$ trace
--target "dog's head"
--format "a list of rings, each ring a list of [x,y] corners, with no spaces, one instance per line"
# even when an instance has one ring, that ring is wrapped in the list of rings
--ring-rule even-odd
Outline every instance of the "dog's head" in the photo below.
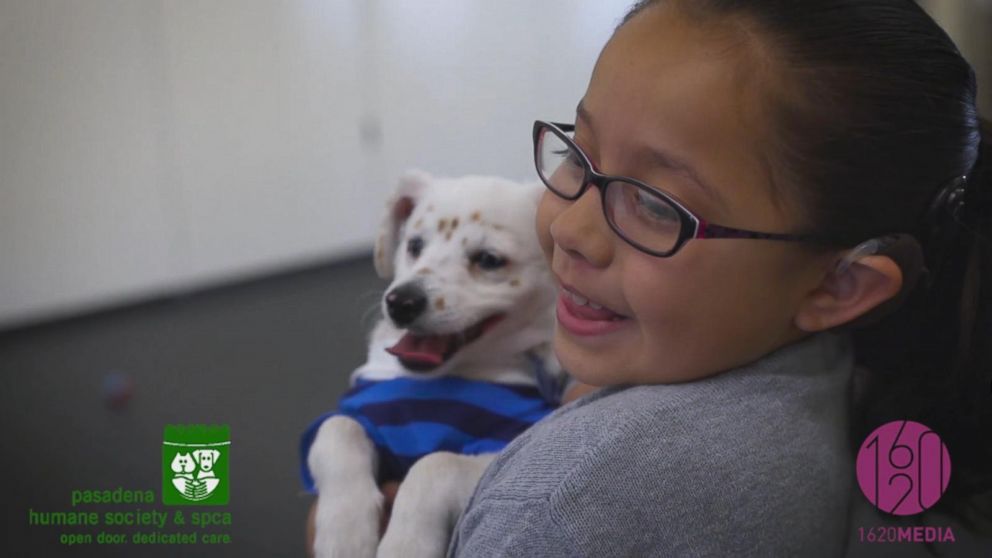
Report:
[[[388,349],[409,371],[432,371],[445,364],[481,356],[479,346],[484,345],[486,351],[519,352],[535,340],[523,340],[519,334],[525,331],[541,331],[549,341],[552,330],[554,289],[534,228],[536,208],[544,188],[538,183],[520,183],[493,177],[435,178],[421,171],[405,173],[387,208],[375,249],[375,265],[380,277],[392,280],[381,303],[384,315],[397,330],[398,342]]]
[[[194,471],[196,467],[194,461],[189,454],[177,453],[171,463],[171,469],[177,473],[190,473]]]
[[[193,457],[199,465],[200,469],[205,472],[210,471],[219,456],[219,450],[197,450],[193,452]]]

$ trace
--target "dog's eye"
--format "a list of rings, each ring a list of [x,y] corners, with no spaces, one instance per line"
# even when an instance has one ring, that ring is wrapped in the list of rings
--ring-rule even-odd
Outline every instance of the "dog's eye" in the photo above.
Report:
[[[473,253],[470,259],[471,263],[484,270],[494,270],[504,267],[507,263],[506,259],[490,252],[484,250]]]
[[[407,251],[410,256],[414,258],[418,258],[423,248],[423,242],[422,238],[418,237],[414,237],[409,240],[407,244]]]

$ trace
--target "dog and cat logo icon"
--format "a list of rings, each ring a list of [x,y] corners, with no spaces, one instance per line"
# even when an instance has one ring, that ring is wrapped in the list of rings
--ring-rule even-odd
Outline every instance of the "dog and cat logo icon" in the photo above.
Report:
[[[228,425],[197,425],[167,425],[164,430],[162,453],[163,458],[162,479],[162,502],[168,505],[223,505],[229,502],[229,457],[230,435]]]

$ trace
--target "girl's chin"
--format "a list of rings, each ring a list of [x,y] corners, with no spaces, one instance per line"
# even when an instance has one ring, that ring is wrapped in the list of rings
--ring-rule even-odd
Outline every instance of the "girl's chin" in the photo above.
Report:
[[[591,347],[583,343],[578,343],[566,334],[559,331],[555,335],[554,346],[555,353],[561,365],[572,377],[581,382],[597,386],[603,386],[620,383],[618,376],[619,368],[624,358],[623,352],[618,349],[608,349]]]

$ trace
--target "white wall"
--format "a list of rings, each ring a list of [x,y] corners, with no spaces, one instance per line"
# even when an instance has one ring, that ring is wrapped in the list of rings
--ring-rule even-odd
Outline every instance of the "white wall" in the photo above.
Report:
[[[0,328],[369,250],[382,203],[400,171],[414,165],[440,174],[491,173],[531,179],[530,130],[534,118],[569,119],[583,91],[596,55],[630,0],[416,0],[0,0]]]
[[[989,85],[992,81],[992,0],[919,0],[920,4],[945,30],[955,42],[962,54],[975,69],[978,76],[979,86],[977,91],[979,112],[987,118],[992,114],[992,89]]]

